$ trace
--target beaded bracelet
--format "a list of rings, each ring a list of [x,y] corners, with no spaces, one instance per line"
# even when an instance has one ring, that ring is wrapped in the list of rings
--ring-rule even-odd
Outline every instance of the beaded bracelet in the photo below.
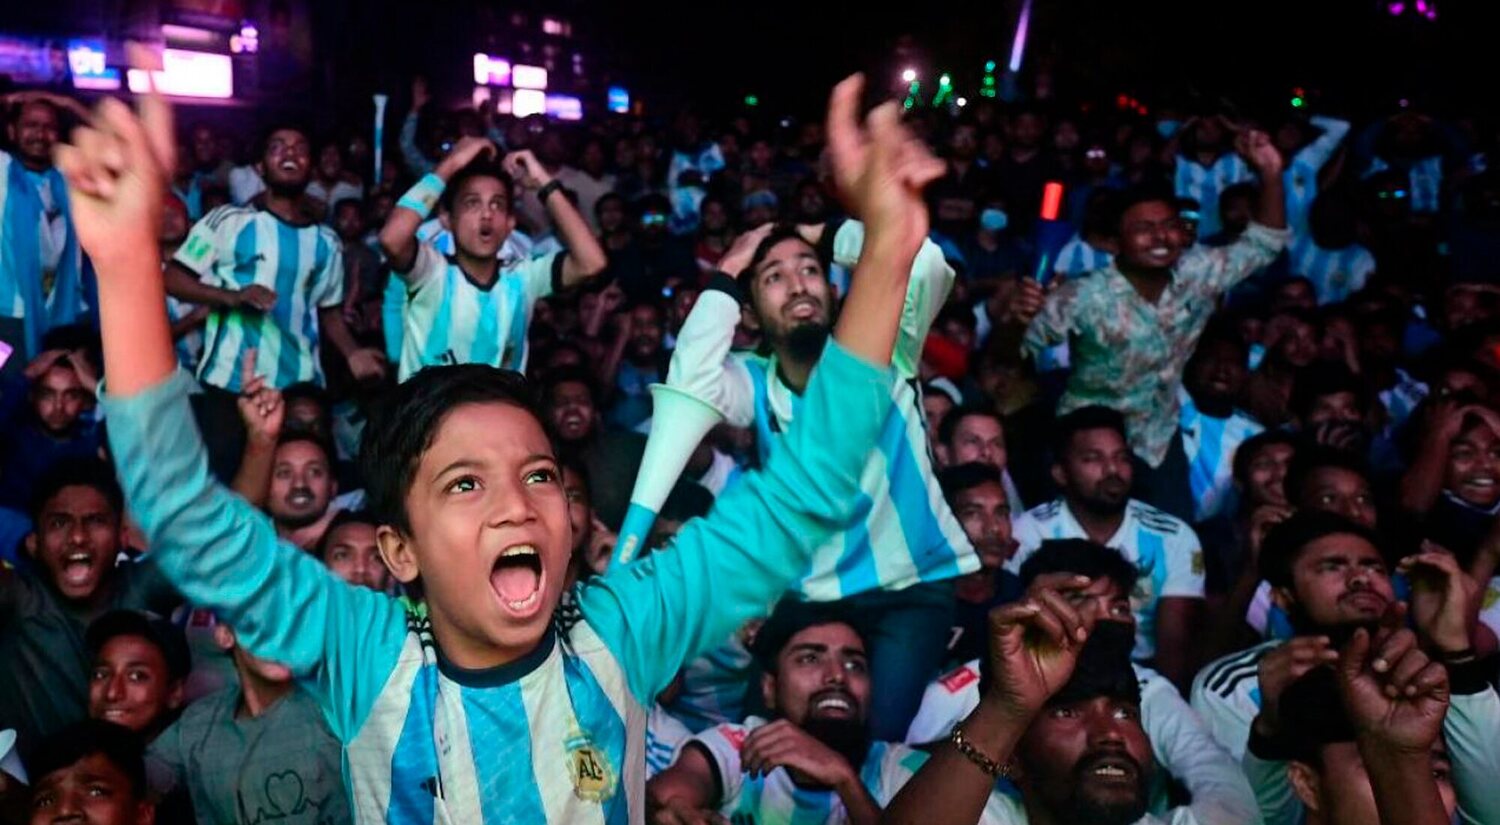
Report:
[[[955,726],[950,735],[950,741],[957,751],[991,777],[999,778],[1009,776],[1008,765],[996,762],[983,754],[968,741],[963,734],[961,726]]]

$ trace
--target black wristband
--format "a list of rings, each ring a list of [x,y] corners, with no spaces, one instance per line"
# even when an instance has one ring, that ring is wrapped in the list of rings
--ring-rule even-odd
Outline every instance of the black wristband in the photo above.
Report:
[[[1490,680],[1496,673],[1496,661],[1493,656],[1482,659],[1475,658],[1461,663],[1443,663],[1449,675],[1449,690],[1454,695],[1471,695],[1482,692],[1490,686]]]
[[[537,199],[539,203],[545,206],[547,200],[554,192],[564,191],[565,187],[561,181],[554,178],[538,190],[537,195]]]
[[[710,274],[708,282],[705,286],[705,290],[720,291],[734,298],[737,302],[741,302],[741,292],[738,281],[728,273],[716,270]]]

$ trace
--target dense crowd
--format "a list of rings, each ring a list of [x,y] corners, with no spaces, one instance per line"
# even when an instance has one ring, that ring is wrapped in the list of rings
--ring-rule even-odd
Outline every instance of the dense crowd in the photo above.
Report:
[[[139,114],[35,91],[5,97],[6,147],[0,154],[0,790],[0,823],[605,822],[1396,824],[1500,823],[1500,518],[1500,169],[1490,170],[1500,135],[1481,119],[1292,109],[1246,117],[1228,106],[1098,108],[1051,100],[860,112],[858,82],[835,88],[825,121],[614,117],[573,124],[440,107],[418,79],[382,164],[363,131],[274,122],[252,140],[146,99]]]

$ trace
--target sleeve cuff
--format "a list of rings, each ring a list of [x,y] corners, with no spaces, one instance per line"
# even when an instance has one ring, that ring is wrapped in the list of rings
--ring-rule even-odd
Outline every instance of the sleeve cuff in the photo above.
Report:
[[[838,380],[872,380],[887,381],[894,370],[888,365],[878,365],[869,362],[847,350],[834,338],[830,338],[818,364],[818,369],[828,369],[840,376]]]
[[[1498,660],[1494,655],[1467,663],[1455,665],[1445,665],[1449,676],[1450,690],[1453,695],[1472,695],[1481,693],[1490,687],[1489,678],[1495,674]]]
[[[738,281],[731,275],[723,271],[715,270],[710,275],[704,290],[719,291],[729,296],[739,303],[743,301]]]
[[[559,252],[554,254],[551,264],[550,280],[551,284],[551,290],[553,294],[559,293],[564,289],[563,278],[563,271],[566,257],[569,253],[563,252]]]
[[[826,222],[816,250],[819,260],[826,264],[835,261],[835,240],[838,232],[848,220],[847,218],[835,218]]]
[[[1291,235],[1291,229],[1286,227],[1277,229],[1252,221],[1246,231],[1245,236],[1279,248],[1283,247],[1289,242]]]

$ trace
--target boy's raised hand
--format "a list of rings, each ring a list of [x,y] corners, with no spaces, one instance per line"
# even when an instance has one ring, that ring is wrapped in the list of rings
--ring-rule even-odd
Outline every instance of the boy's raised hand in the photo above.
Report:
[[[90,122],[73,130],[70,144],[59,143],[54,150],[54,160],[68,184],[73,221],[82,247],[95,262],[140,257],[156,258],[158,233],[168,175],[175,166],[176,149],[171,107],[153,91],[141,97],[138,115],[118,99],[106,98],[96,108]],[[136,53],[132,53],[132,63],[147,62]]]

